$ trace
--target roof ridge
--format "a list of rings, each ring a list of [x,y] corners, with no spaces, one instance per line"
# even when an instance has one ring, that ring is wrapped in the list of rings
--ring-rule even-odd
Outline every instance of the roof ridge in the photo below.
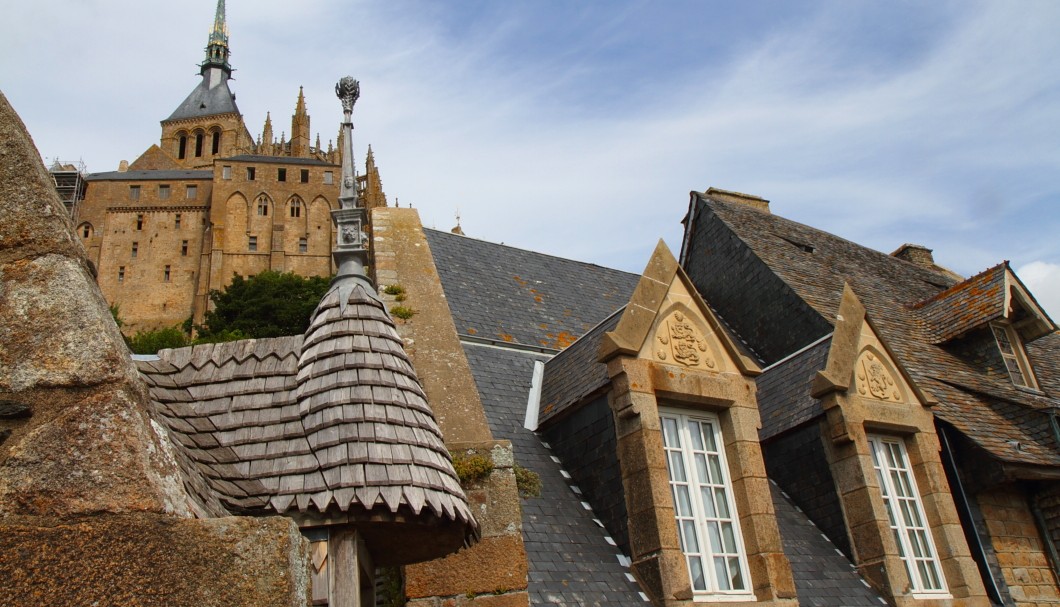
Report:
[[[950,294],[954,293],[970,284],[974,281],[1000,269],[1009,267],[1009,260],[1004,260],[998,264],[992,266],[941,291],[924,300],[906,305],[911,309],[921,309],[931,304],[939,301]]]
[[[455,234],[442,230],[424,227],[423,230],[433,232],[441,235],[472,240],[486,244],[524,252],[551,258],[566,262],[570,262],[588,266],[596,267],[633,276],[640,276],[640,274],[607,266],[560,256],[555,254],[542,252],[491,241],[464,235]]]

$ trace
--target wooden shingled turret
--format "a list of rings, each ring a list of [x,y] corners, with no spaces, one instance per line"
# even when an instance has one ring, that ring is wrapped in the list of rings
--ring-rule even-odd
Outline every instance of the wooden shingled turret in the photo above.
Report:
[[[281,490],[269,502],[280,513],[295,508],[306,523],[318,517],[322,524],[353,523],[378,563],[407,563],[439,557],[477,539],[478,527],[462,490],[438,426],[396,328],[365,271],[364,205],[360,204],[353,165],[351,111],[360,91],[358,82],[346,76],[336,88],[345,110],[343,169],[339,209],[332,211],[338,240],[333,253],[338,272],[330,288],[314,312],[298,360],[297,399],[309,447],[318,462],[324,486],[308,492],[303,489],[312,486],[293,473],[289,492]]]

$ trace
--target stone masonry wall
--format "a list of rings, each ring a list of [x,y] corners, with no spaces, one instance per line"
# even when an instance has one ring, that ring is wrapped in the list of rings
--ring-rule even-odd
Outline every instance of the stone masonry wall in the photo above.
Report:
[[[1015,485],[979,492],[976,497],[993,544],[1001,570],[1015,605],[1026,607],[1051,606],[1060,604],[1060,595],[1047,553],[1030,507],[1026,491]]]

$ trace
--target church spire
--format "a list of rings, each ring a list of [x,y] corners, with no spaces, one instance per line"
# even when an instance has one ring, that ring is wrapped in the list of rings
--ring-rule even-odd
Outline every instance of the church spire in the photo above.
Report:
[[[230,76],[232,69],[229,62],[228,30],[225,21],[225,0],[218,0],[213,27],[210,32],[205,60],[202,64],[200,73],[204,74],[212,68],[217,68],[223,71],[226,76]]]
[[[310,136],[310,119],[306,107],[303,89],[300,85],[294,116],[292,116],[292,134],[290,155],[293,157],[309,157],[311,141]]]

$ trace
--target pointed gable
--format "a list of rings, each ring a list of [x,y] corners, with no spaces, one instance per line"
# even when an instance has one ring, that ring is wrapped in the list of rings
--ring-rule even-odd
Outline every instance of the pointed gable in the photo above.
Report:
[[[658,362],[707,371],[737,373],[752,376],[760,373],[759,367],[730,337],[717,317],[697,293],[693,285],[664,242],[660,240],[641,278],[614,331],[606,333],[601,344],[599,358],[602,363],[619,354],[633,355]]]
[[[934,398],[920,390],[911,380],[872,325],[864,307],[848,283],[844,289],[825,369],[817,373],[812,388],[813,397],[819,398],[836,391],[843,391],[869,399],[892,403],[905,403],[929,406],[937,402]]]
[[[182,167],[173,157],[160,148],[157,144],[153,144],[132,163],[127,167],[131,171],[164,170],[177,170]]]
[[[932,297],[914,305],[913,309],[920,311],[926,328],[934,344],[942,344],[993,321],[1003,319],[1013,320],[1016,315],[1026,315],[1030,322],[1022,323],[1021,335],[1029,341],[1056,330],[1056,326],[1011,269],[1008,262],[1004,262],[961,282]]]

